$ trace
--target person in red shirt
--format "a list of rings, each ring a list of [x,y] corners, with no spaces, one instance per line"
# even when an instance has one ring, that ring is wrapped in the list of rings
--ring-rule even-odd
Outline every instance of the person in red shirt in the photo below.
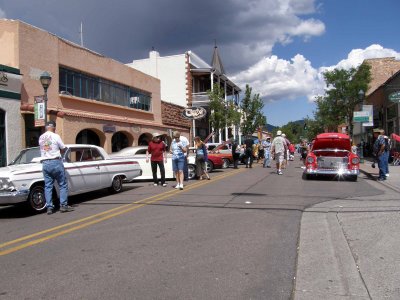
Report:
[[[168,185],[165,182],[165,170],[164,163],[167,163],[167,159],[166,146],[164,142],[160,138],[160,133],[154,133],[152,141],[149,143],[148,148],[146,152],[146,162],[149,163],[149,154],[151,154],[151,165],[153,178],[154,186],[158,186],[157,171],[157,166],[159,167],[161,176],[161,185],[164,187]]]

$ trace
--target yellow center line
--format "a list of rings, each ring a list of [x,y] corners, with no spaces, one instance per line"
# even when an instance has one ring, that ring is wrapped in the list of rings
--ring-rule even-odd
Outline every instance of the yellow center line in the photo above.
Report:
[[[0,244],[0,249],[32,238],[64,228],[70,226],[81,223],[83,224],[63,230],[47,236],[33,240],[5,250],[0,251],[0,256],[6,255],[17,251],[43,242],[68,233],[93,225],[112,218],[129,212],[152,203],[160,201],[172,196],[180,193],[180,190],[174,190],[172,191],[166,192],[160,195],[156,195],[125,205],[97,214],[55,227],[36,233],[26,236],[4,243]],[[237,174],[244,169],[240,169],[214,177],[212,182]],[[184,191],[195,189],[211,182],[206,180],[202,182],[197,182],[186,187]],[[103,217],[97,219],[93,219],[102,215]]]

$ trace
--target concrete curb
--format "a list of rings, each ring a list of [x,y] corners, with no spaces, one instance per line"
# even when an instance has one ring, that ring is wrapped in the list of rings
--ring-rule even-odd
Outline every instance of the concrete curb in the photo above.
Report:
[[[389,183],[386,182],[388,181],[377,181],[377,178],[369,172],[360,168],[360,172],[367,176],[368,178],[373,180],[391,189],[396,192],[400,193],[400,188],[393,185]]]
[[[370,296],[361,276],[358,268],[338,220],[336,212],[309,212],[307,211],[303,213],[301,222],[300,239],[299,249],[303,249],[299,253],[295,287],[294,295],[294,299],[298,300],[319,299],[370,299]]]

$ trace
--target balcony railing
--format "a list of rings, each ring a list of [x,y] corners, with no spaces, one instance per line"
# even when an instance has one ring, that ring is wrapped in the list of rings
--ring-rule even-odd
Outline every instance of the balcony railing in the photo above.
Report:
[[[207,93],[208,92],[200,92],[198,93],[192,93],[192,105],[195,106],[208,106],[210,101],[210,99]]]

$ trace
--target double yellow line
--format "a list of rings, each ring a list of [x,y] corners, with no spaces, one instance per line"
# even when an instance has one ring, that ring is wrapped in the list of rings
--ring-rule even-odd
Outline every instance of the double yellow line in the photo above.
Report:
[[[158,195],[152,196],[141,200],[124,205],[96,214],[71,222],[38,232],[0,244],[0,251],[0,257],[20,250],[49,240],[78,230],[101,222],[135,210],[144,206],[169,198],[174,195],[182,193],[183,192],[175,189]],[[236,174],[244,170],[243,169],[239,169],[213,177],[213,181],[200,181],[185,187],[185,191],[191,190]]]

